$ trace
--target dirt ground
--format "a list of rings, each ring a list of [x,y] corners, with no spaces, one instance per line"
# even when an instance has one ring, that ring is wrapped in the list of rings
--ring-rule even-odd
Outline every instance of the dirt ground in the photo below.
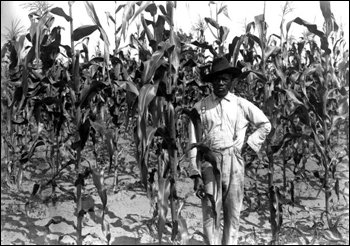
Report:
[[[43,183],[51,177],[51,171],[42,154],[37,154],[24,168],[24,176],[20,192],[15,184],[6,185],[4,172],[5,166],[3,162],[4,153],[2,148],[1,158],[1,244],[75,244],[76,233],[74,226],[77,222],[75,210],[76,205],[71,196],[57,189],[54,198],[44,204],[31,198],[34,183]],[[340,235],[335,235],[329,230],[322,229],[321,215],[325,205],[323,190],[316,199],[320,184],[311,173],[302,173],[298,176],[293,174],[291,166],[287,172],[288,181],[294,181],[296,206],[283,205],[283,229],[280,236],[282,244],[336,244],[349,245],[349,163],[348,159],[338,166],[336,177],[340,179],[340,192],[339,201],[334,191],[333,197],[332,217],[336,219],[339,215],[338,228]],[[153,212],[147,195],[139,180],[139,170],[134,155],[134,147],[130,146],[119,158],[118,170],[119,176],[119,186],[117,191],[112,190],[113,174],[105,173],[105,183],[108,193],[106,220],[110,223],[111,245],[147,245],[158,244],[157,234],[150,222]],[[241,214],[241,222],[239,244],[247,245],[256,244],[262,245],[271,243],[271,227],[269,221],[269,203],[266,195],[267,187],[267,168],[260,167],[256,174],[252,167],[248,167],[246,171],[244,208]],[[83,244],[106,244],[105,238],[102,232],[100,220],[102,204],[92,180],[91,175],[86,181],[83,191],[83,208],[95,207],[95,213],[87,213],[84,218],[83,229],[83,235],[89,235],[84,239]],[[189,235],[188,245],[203,245],[202,228],[200,201],[196,196],[192,195],[186,200],[181,215],[186,219]],[[58,185],[76,194],[74,183],[76,177],[73,164],[57,180]],[[192,182],[183,171],[177,182],[178,197],[182,198],[191,193],[193,186]],[[277,164],[274,178],[276,186],[282,186],[282,173],[281,164]],[[162,244],[174,244],[171,240],[171,228],[167,225]],[[311,159],[306,163],[307,171],[320,170],[315,161]],[[94,158],[90,151],[86,148],[82,154],[94,165]],[[51,195],[53,189],[49,186],[42,188],[41,195],[45,197]],[[127,145],[129,140],[126,139],[119,144]],[[48,222],[58,222],[64,220],[60,223],[51,223],[47,226]],[[182,163],[185,171],[187,163]],[[83,165],[88,166],[87,162],[83,160]],[[305,176],[310,180],[305,182]]]

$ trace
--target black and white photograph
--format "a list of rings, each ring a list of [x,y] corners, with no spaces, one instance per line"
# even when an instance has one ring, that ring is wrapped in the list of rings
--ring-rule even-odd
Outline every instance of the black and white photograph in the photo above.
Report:
[[[1,245],[349,245],[349,1],[1,1]]]

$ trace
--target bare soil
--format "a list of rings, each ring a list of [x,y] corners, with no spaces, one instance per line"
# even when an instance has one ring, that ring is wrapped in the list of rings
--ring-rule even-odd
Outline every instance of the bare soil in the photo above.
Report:
[[[74,228],[77,222],[76,211],[76,204],[70,194],[57,189],[53,195],[51,186],[43,187],[40,193],[43,199],[47,197],[52,198],[44,202],[30,197],[35,183],[44,184],[51,176],[51,169],[43,157],[43,153],[39,153],[28,163],[24,167],[24,178],[19,192],[15,183],[5,183],[5,168],[4,153],[2,148],[1,157],[1,244],[75,244],[76,232]],[[312,174],[312,170],[321,170],[314,159],[310,159],[306,164],[306,168],[309,172],[294,174],[291,162],[287,169],[287,179],[294,182],[295,205],[283,205],[283,229],[280,236],[282,244],[349,244],[349,166],[348,159],[338,166],[336,176],[340,181],[340,189],[339,200],[336,194],[332,192],[332,217],[336,220],[339,216],[338,225],[339,234],[326,229],[326,222],[320,218],[325,206],[324,191],[321,191],[317,197],[321,184]],[[111,236],[110,244],[131,245],[143,245],[158,244],[155,224],[151,220],[153,212],[150,202],[144,189],[139,180],[139,170],[134,155],[134,146],[130,145],[119,157],[118,172],[119,181],[117,190],[112,189],[113,179],[113,172],[105,174],[105,182],[108,192],[108,197],[106,219],[109,223]],[[253,167],[246,167],[244,208],[241,214],[241,222],[239,244],[269,244],[271,240],[271,226],[269,222],[269,204],[267,196],[267,168],[262,166],[255,172]],[[83,235],[87,235],[82,244],[107,244],[101,228],[101,218],[102,204],[95,187],[90,176],[86,181],[83,191],[83,208],[95,207],[94,213],[87,213],[84,218],[83,229]],[[190,195],[186,201],[181,214],[186,221],[189,234],[189,245],[204,245],[202,234],[202,216],[199,199],[194,195]],[[183,198],[192,192],[193,188],[192,182],[186,175],[187,164],[185,160],[182,164],[183,169],[176,184],[179,198]],[[58,185],[75,194],[76,190],[74,184],[76,176],[73,164],[65,170],[57,181]],[[281,187],[283,182],[281,164],[277,163],[275,171],[275,185]],[[84,150],[83,155],[92,165],[96,165],[96,161],[89,146]],[[167,224],[163,239],[162,244],[174,244],[171,240],[171,228]],[[124,139],[120,144],[125,146],[130,143],[131,139]],[[102,153],[99,165],[107,162]],[[83,166],[88,166],[88,161],[83,161]],[[170,211],[168,217],[170,222]]]

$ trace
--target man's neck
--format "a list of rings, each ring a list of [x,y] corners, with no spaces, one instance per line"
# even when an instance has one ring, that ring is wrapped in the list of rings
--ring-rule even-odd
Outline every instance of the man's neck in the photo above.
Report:
[[[225,99],[227,100],[227,97],[232,93],[228,92],[225,96],[222,96],[224,97],[218,96],[213,92],[212,94],[214,99],[216,100],[216,99],[220,100]]]

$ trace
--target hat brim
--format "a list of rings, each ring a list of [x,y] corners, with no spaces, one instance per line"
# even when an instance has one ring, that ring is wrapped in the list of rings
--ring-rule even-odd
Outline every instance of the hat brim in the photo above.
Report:
[[[219,71],[213,72],[215,73],[210,73],[204,76],[202,79],[203,82],[212,82],[213,79],[217,76],[221,74],[226,73],[232,74],[233,78],[235,78],[239,76],[242,73],[240,69],[239,68],[231,67]]]

